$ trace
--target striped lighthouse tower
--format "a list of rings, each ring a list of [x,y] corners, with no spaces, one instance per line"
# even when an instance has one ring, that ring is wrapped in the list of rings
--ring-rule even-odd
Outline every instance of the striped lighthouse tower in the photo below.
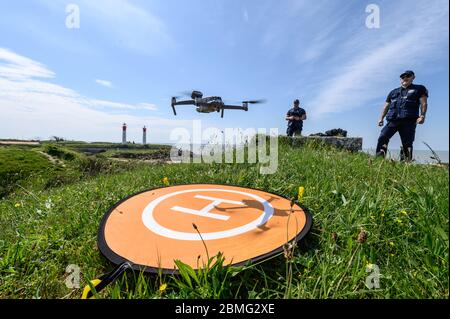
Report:
[[[147,129],[145,125],[143,128],[143,145],[146,145],[146,139]]]
[[[123,131],[122,132],[122,144],[126,144],[126,134],[127,126],[125,122],[122,127]]]

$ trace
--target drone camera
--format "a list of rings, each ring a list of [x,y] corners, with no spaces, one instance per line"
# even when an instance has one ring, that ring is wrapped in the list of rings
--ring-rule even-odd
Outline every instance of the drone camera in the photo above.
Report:
[[[193,91],[191,95],[191,97],[192,99],[201,98],[203,97],[203,93],[199,91]]]

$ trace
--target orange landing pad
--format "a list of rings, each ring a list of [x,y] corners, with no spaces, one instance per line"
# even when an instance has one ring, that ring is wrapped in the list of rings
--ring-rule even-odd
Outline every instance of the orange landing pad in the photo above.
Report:
[[[155,272],[159,269],[166,273],[176,272],[174,260],[180,260],[196,269],[207,262],[206,252],[202,239],[207,246],[210,257],[223,253],[227,264],[237,265],[266,258],[280,252],[288,241],[297,241],[304,237],[311,227],[312,218],[304,208],[294,204],[291,211],[290,200],[261,190],[218,184],[188,184],[148,190],[131,196],[119,202],[106,213],[101,222],[98,237],[99,248],[103,255],[116,265],[128,261],[134,264],[136,269]]]

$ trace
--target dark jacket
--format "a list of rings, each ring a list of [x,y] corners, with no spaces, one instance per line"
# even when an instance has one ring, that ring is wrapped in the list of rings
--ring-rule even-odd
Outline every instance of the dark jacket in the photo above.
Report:
[[[393,90],[388,94],[386,101],[390,103],[390,106],[387,113],[386,118],[389,121],[406,118],[419,118],[420,98],[424,96],[428,96],[428,91],[425,86],[421,85],[412,84],[406,88],[400,87]]]
[[[306,111],[302,108],[298,107],[300,108],[295,109],[295,108],[290,109],[287,113],[287,117],[292,116],[301,117],[306,114]],[[303,126],[303,121],[301,120],[289,120],[288,123],[288,127],[290,127],[301,130]]]

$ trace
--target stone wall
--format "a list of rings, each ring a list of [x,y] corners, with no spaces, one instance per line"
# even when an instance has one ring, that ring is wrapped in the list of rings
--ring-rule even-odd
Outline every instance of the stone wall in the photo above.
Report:
[[[360,137],[347,137],[325,136],[303,136],[299,137],[293,137],[293,144],[299,145],[303,144],[307,141],[316,141],[320,142],[340,148],[352,151],[361,151],[362,147],[363,139]]]

